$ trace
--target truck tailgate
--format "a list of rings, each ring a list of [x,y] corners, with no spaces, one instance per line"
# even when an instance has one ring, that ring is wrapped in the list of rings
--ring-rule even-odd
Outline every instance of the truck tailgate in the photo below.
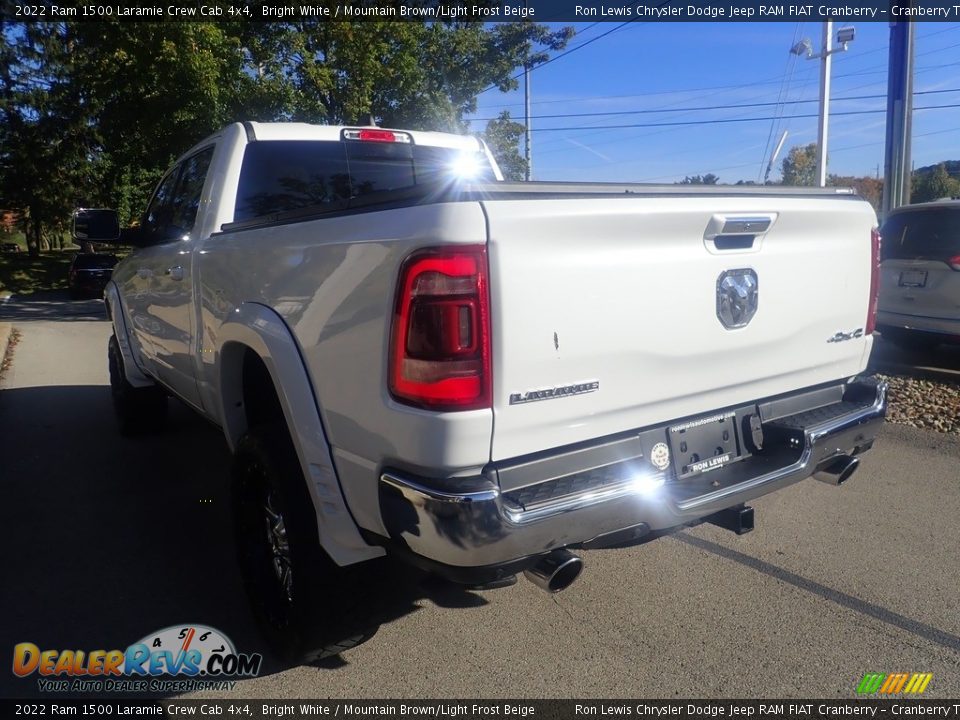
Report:
[[[870,289],[871,230],[877,223],[870,205],[854,197],[738,196],[712,195],[697,197],[564,197],[483,201],[489,228],[490,289],[493,336],[494,420],[492,459],[496,461],[670,421],[854,375],[863,370],[872,341],[864,335]],[[718,313],[718,302],[730,302],[732,292],[748,293],[756,282],[756,311]]]

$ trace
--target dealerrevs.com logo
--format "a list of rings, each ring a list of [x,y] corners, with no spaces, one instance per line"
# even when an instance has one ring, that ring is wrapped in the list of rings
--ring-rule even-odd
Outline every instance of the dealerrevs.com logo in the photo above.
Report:
[[[34,643],[24,642],[15,645],[13,656],[13,674],[22,678],[37,676],[39,690],[50,692],[183,692],[198,690],[231,690],[239,678],[256,676],[260,670],[263,655],[256,653],[238,653],[229,637],[214,628],[194,624],[168,627],[147,636],[123,650],[43,650]]]

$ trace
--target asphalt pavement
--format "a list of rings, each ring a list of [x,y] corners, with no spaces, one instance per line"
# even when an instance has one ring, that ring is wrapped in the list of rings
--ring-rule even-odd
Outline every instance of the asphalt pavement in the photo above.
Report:
[[[704,524],[634,548],[584,552],[585,571],[569,590],[551,597],[524,580],[510,588],[480,593],[457,589],[391,563],[381,568],[376,592],[381,600],[384,624],[374,638],[332,661],[290,669],[269,661],[262,676],[241,682],[223,698],[708,698],[741,697],[850,698],[866,672],[933,672],[926,698],[960,697],[960,533],[960,439],[925,431],[888,425],[854,477],[839,489],[808,480],[754,502],[757,529],[744,537]],[[168,430],[157,436],[127,440],[116,434],[107,384],[106,347],[110,329],[98,307],[53,300],[39,309],[5,308],[21,335],[11,366],[0,384],[0,549],[4,581],[0,587],[0,667],[9,668],[14,643],[28,641],[49,649],[119,649],[163,627],[197,622],[220,629],[244,652],[265,652],[244,599],[232,550],[227,476],[229,456],[220,432],[175,403]],[[24,680],[0,669],[0,697],[39,696],[35,675]]]

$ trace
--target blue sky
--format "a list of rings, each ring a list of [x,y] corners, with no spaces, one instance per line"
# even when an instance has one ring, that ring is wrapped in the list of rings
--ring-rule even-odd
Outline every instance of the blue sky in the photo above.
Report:
[[[816,142],[820,62],[790,55],[789,50],[800,38],[809,38],[819,52],[822,23],[730,23],[634,22],[531,73],[534,180],[674,182],[688,175],[714,173],[724,182],[761,179],[769,155],[784,130],[789,132],[780,160],[792,146]],[[851,23],[858,34],[847,51],[833,55],[833,79],[829,143],[829,172],[846,175],[883,175],[885,108],[889,28],[884,22]],[[953,105],[957,108],[915,110],[913,121],[913,160],[915,168],[960,156],[960,23],[925,22],[916,24],[914,107]],[[472,130],[482,130],[486,119],[506,109],[523,121],[523,83],[517,92],[505,94],[493,89],[480,96]],[[611,30],[616,23],[573,23],[578,32],[568,49]],[[643,125],[696,122],[692,125],[603,129],[604,125]],[[635,114],[543,118],[537,116],[606,112]],[[780,119],[722,123],[716,121],[773,117]],[[869,114],[843,116],[838,113],[876,110]],[[778,161],[770,178],[780,177]]]

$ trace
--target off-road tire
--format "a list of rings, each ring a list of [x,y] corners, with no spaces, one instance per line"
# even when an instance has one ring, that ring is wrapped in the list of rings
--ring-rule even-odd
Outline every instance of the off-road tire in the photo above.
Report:
[[[108,346],[108,356],[111,392],[115,416],[122,435],[129,436],[159,431],[165,424],[167,413],[167,398],[160,386],[135,387],[128,382],[124,370],[124,362],[116,336],[111,334]]]
[[[282,663],[305,664],[339,654],[369,639],[379,629],[366,602],[370,595],[366,590],[372,576],[365,565],[340,568],[320,547],[314,510],[293,444],[285,428],[280,423],[254,427],[238,444],[233,463],[233,488],[234,520],[239,564],[253,612],[269,647]],[[268,521],[268,516],[280,518],[280,525]],[[286,540],[286,554],[276,551]]]

